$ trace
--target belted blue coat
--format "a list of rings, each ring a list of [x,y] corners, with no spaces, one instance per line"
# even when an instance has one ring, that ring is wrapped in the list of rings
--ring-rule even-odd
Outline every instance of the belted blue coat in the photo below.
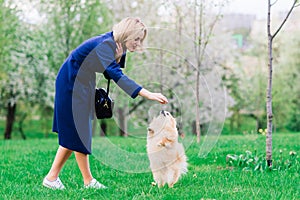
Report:
[[[124,74],[123,73],[121,68],[125,66],[125,58],[126,54],[123,54],[121,60],[118,64],[115,59],[116,43],[113,36],[113,32],[110,32],[93,37],[85,41],[71,52],[61,67],[56,78],[55,99],[53,125],[52,131],[58,133],[59,145],[71,150],[87,154],[91,154],[92,126],[92,121],[94,117],[94,104],[96,81],[96,73],[103,73],[105,77],[110,78],[124,91],[133,98],[137,97],[138,93],[143,88]]]

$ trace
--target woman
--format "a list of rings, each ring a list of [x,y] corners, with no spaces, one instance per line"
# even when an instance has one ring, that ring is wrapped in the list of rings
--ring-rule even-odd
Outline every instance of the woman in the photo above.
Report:
[[[148,99],[157,101],[162,104],[168,103],[167,98],[161,94],[151,92],[139,85],[122,73],[121,67],[124,67],[125,61],[126,51],[134,52],[142,49],[144,40],[147,35],[147,30],[144,24],[137,18],[133,18],[129,17],[124,19],[113,27],[113,31],[88,39],[71,52],[71,53],[62,66],[57,76],[56,83],[55,105],[54,112],[53,131],[58,133],[59,145],[56,155],[51,168],[43,181],[43,185],[49,188],[56,189],[63,189],[65,188],[58,176],[63,166],[73,151],[83,178],[85,188],[107,188],[92,177],[90,169],[88,155],[91,154],[91,148],[92,128],[91,124],[94,114],[94,100],[96,81],[96,72],[103,73],[106,78],[111,78],[123,90],[134,99],[139,95]]]

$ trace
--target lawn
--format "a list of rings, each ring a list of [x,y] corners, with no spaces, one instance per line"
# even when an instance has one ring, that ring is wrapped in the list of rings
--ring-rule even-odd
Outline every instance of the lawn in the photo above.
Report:
[[[199,199],[223,199],[236,200],[271,199],[280,199],[293,200],[300,199],[300,172],[296,170],[266,172],[256,171],[244,171],[238,168],[227,167],[226,160],[226,154],[240,154],[248,150],[252,151],[256,150],[262,154],[265,150],[265,136],[256,135],[221,136],[212,151],[205,157],[198,157],[200,145],[194,142],[194,138],[188,137],[184,139],[189,165],[189,172],[181,178],[174,188],[169,189],[168,187],[160,188],[151,185],[153,180],[148,166],[149,164],[145,152],[145,138],[130,137],[126,138],[114,137],[94,138],[93,147],[94,155],[90,157],[91,167],[94,176],[109,188],[102,190],[86,190],[82,188],[82,179],[73,154],[67,162],[60,176],[67,189],[63,191],[55,191],[44,188],[41,184],[43,178],[49,170],[57,148],[57,138],[4,141],[0,141],[1,154],[0,159],[0,199],[89,199],[171,199]],[[287,159],[290,151],[296,151],[299,160],[300,147],[299,142],[300,133],[275,133],[273,137],[273,158],[278,157],[280,150]]]

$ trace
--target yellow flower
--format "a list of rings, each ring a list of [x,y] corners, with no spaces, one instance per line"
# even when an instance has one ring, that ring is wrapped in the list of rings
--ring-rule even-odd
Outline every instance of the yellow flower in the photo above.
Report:
[[[156,182],[152,182],[151,184],[152,186],[156,186]]]
[[[264,130],[260,128],[259,131],[259,133],[262,133],[263,131]]]

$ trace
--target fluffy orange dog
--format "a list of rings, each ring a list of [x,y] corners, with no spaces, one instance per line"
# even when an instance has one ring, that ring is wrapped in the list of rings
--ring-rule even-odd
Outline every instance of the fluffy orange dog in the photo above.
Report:
[[[185,154],[184,148],[182,144],[178,142],[178,132],[176,126],[176,121],[170,113],[166,111],[161,111],[158,117],[154,118],[150,124],[148,129],[147,140],[147,151],[150,162],[150,167],[153,174],[153,177],[158,187],[162,187],[167,183],[169,187],[173,187],[173,185],[177,182],[181,175],[187,173],[187,158]]]

